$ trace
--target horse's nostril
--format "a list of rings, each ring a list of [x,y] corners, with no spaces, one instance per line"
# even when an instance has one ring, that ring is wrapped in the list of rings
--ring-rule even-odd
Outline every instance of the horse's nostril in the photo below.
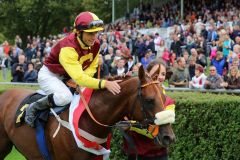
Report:
[[[174,140],[174,138],[170,136],[163,136],[162,143],[164,146],[169,146]]]

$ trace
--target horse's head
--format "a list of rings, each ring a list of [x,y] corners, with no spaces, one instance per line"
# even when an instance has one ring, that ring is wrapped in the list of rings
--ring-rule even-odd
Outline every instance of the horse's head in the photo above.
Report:
[[[139,70],[139,82],[138,86],[137,97],[133,105],[133,107],[131,113],[132,118],[139,121],[140,122],[146,126],[147,125],[149,132],[152,132],[152,134],[160,145],[164,146],[168,146],[169,145],[175,140],[175,136],[171,127],[171,123],[173,122],[174,116],[175,116],[173,111],[166,111],[164,106],[165,100],[165,96],[164,96],[162,87],[160,86],[158,81],[154,81],[144,70],[142,66],[141,66]]]

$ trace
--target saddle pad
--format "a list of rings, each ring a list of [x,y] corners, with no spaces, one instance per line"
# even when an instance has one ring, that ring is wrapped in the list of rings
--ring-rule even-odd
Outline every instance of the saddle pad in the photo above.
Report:
[[[45,96],[45,95],[41,93],[41,95],[39,92],[35,92],[35,93],[29,95],[25,98],[23,100],[19,106],[16,112],[15,117],[15,125],[16,127],[20,127],[25,121],[24,122],[25,112],[26,109],[29,105],[30,104],[40,99]],[[57,106],[54,106],[53,109],[55,112],[55,113],[59,114],[66,110],[68,107],[69,109],[69,105],[66,105],[61,107]],[[51,111],[49,109],[48,114],[45,114],[46,112],[46,110],[40,111],[40,114],[43,113],[44,113],[45,118],[43,119],[47,119],[48,118],[48,115],[53,115]],[[44,117],[40,115],[40,116],[37,117]]]

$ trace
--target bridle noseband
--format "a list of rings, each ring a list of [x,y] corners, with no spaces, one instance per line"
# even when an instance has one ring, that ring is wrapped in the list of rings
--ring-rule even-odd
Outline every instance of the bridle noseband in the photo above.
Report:
[[[156,81],[152,81],[142,85],[140,80],[139,79],[138,86],[137,97],[134,102],[132,106],[131,113],[130,111],[130,116],[132,116],[133,115],[136,108],[136,104],[137,100],[140,100],[141,109],[141,113],[142,112],[144,116],[144,120],[142,124],[142,127],[146,127],[150,124],[153,124],[155,119],[155,117],[151,117],[147,116],[146,112],[150,107],[147,106],[152,104],[148,104],[152,102],[148,102],[145,100],[144,99],[142,95],[142,88],[144,88],[151,85],[158,84],[159,84],[159,81],[155,80]],[[163,101],[161,96],[160,99],[163,107]],[[131,118],[132,120],[132,117]]]

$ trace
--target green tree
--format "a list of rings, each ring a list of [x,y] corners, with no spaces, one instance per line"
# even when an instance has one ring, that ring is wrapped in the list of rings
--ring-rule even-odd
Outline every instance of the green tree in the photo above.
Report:
[[[93,12],[101,18],[106,23],[110,23],[112,18],[112,0],[0,0],[0,33],[1,37],[5,37],[12,41],[17,34],[21,36],[24,41],[27,35],[40,35],[41,37],[46,36],[50,34],[57,34],[62,32],[63,28],[67,26],[73,26],[74,20],[78,13],[85,11],[89,11]],[[126,14],[127,8],[126,4],[127,0],[115,0],[115,14],[116,18],[122,17]],[[139,0],[129,0],[130,13],[134,7],[139,5]]]
[[[0,1],[0,19],[1,23],[0,27],[1,31],[5,36],[13,39],[17,33],[23,38],[29,35],[37,35],[46,36],[50,34],[55,34],[60,33],[65,26],[71,26],[74,20],[73,15],[83,10],[81,1],[67,0],[54,0],[56,1],[48,0],[12,0],[6,1],[2,0],[4,1]]]

